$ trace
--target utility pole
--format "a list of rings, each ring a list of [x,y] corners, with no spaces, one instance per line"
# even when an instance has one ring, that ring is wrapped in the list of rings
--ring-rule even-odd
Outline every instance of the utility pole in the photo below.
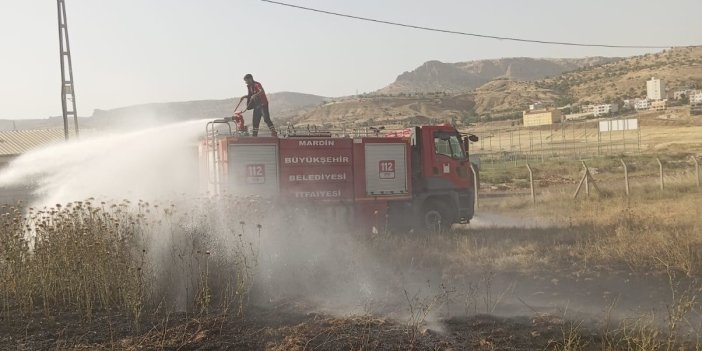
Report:
[[[69,140],[69,115],[73,116],[75,132],[76,139],[79,135],[78,122],[73,75],[67,24],[65,4],[65,0],[57,0],[58,16],[58,23],[60,46],[61,80],[62,113],[64,125],[64,131],[65,139]]]

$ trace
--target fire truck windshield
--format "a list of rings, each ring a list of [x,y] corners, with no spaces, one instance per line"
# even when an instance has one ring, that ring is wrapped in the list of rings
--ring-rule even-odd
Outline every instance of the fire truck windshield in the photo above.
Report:
[[[463,150],[461,141],[458,135],[452,134],[435,134],[434,138],[435,148],[435,152],[438,154],[445,155],[452,158],[457,159],[466,159],[465,151]]]

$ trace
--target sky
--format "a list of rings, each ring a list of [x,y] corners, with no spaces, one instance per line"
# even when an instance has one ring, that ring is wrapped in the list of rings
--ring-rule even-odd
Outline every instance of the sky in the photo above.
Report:
[[[108,109],[145,103],[227,98],[244,95],[246,91],[242,78],[248,72],[270,92],[291,91],[333,97],[373,91],[392,83],[400,73],[412,70],[429,60],[452,62],[508,57],[552,57],[629,56],[658,51],[654,49],[617,49],[531,44],[431,32],[359,21],[289,8],[256,0],[65,0],[73,65],[77,107],[80,116],[90,116],[94,109]],[[281,0],[296,5],[414,25],[491,35],[543,40],[610,44],[615,45],[682,46],[702,44],[702,0],[645,1],[625,0],[606,1],[520,0]],[[0,119],[44,118],[61,114],[59,45],[56,2],[47,0],[0,0]]]

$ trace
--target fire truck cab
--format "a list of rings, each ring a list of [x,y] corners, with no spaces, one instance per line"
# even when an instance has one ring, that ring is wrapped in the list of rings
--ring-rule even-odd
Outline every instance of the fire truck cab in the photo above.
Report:
[[[323,208],[340,208],[351,215],[354,224],[361,221],[379,228],[384,224],[396,229],[449,227],[453,223],[473,218],[475,189],[474,178],[468,155],[468,142],[477,141],[477,137],[462,135],[451,125],[427,125],[399,130],[386,130],[326,132],[310,131],[304,133],[288,132],[279,137],[248,137],[243,133],[220,128],[210,128],[218,123],[228,123],[226,119],[208,123],[207,136],[200,144],[201,173],[204,185],[210,193],[227,193],[237,195],[256,195],[275,199],[280,202]]]
[[[391,204],[393,212],[401,210],[396,207],[404,207],[403,211],[408,211],[425,226],[431,226],[438,222],[449,224],[472,219],[474,212],[475,185],[472,170],[468,156],[468,146],[470,142],[471,136],[463,136],[451,125],[439,125],[437,126],[415,126],[412,141],[412,159],[413,197],[411,209],[407,209],[405,204]]]

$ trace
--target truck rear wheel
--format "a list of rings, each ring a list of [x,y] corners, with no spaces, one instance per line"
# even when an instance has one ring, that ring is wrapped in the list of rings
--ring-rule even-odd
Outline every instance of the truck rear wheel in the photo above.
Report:
[[[455,212],[447,205],[442,202],[436,201],[431,201],[423,206],[422,216],[420,218],[420,226],[424,229],[435,231],[438,231],[450,228],[452,224],[456,221],[456,217]]]

